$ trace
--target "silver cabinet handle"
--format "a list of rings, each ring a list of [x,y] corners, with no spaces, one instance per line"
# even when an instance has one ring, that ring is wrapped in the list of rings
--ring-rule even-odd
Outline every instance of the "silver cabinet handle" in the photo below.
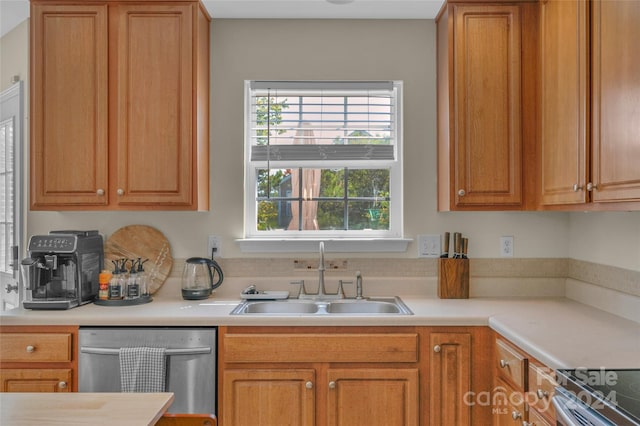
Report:
[[[587,191],[590,191],[597,190],[597,184],[592,184],[594,183],[590,182],[587,185]]]
[[[62,389],[66,389],[67,387],[67,383],[63,381],[60,381],[58,384],[58,388]]]
[[[459,189],[458,191],[458,195],[462,197],[466,195],[466,191],[463,189]]]
[[[31,345],[27,345],[29,346],[26,346],[26,352],[31,353],[33,353],[35,351],[35,347]]]
[[[103,189],[99,188],[101,189],[97,189],[96,194],[99,196],[103,196],[105,193],[104,189]]]
[[[439,345],[435,345],[433,349],[434,352],[437,353],[441,352],[441,346]]]
[[[549,393],[548,392],[543,390],[544,389],[537,389],[537,394],[538,398],[543,399],[548,397],[549,395]]]
[[[582,190],[583,190],[583,186],[576,183],[577,184],[574,184],[572,188],[573,190],[573,192],[578,192]]]
[[[121,196],[124,195],[124,190],[120,188],[118,188],[117,191],[117,195]]]
[[[336,384],[335,381],[330,381],[329,383],[329,387],[330,389],[334,389],[336,388]]]
[[[521,413],[517,411],[513,411],[511,414],[511,416],[513,420],[517,420],[523,417]]]
[[[305,384],[305,387],[308,389],[312,389],[313,387],[313,383],[311,381],[307,381]]]
[[[506,368],[509,364],[509,362],[503,359],[501,359],[500,362],[500,367],[502,368]]]

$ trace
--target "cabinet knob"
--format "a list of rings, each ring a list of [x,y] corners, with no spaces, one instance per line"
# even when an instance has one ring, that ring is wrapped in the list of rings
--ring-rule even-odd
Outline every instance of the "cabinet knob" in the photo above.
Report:
[[[66,389],[67,387],[67,383],[63,381],[60,381],[58,384],[58,388],[62,389]]]
[[[536,393],[539,399],[544,399],[548,397],[549,395],[549,393],[548,392],[543,390],[544,389],[537,389],[537,391]]]
[[[105,193],[104,189],[103,189],[99,188],[101,189],[97,189],[96,194],[99,196],[103,196]]]
[[[458,191],[458,195],[462,197],[466,195],[466,191],[463,189],[459,189]]]
[[[590,182],[587,185],[587,191],[590,191],[597,190],[597,184],[592,184],[594,183]]]
[[[124,190],[120,188],[118,188],[117,191],[117,195],[121,196],[124,195]]]
[[[312,389],[313,387],[313,383],[311,381],[307,381],[305,384],[305,387],[308,389]]]
[[[511,416],[513,420],[517,420],[523,417],[521,413],[517,411],[513,411],[511,414]]]
[[[31,345],[28,345],[26,348],[26,352],[31,353],[35,351],[35,347]]]
[[[574,184],[572,188],[573,190],[573,192],[578,192],[582,190],[583,190],[583,186],[576,183],[577,184]]]
[[[335,381],[330,381],[329,383],[329,387],[330,389],[334,389],[336,388],[336,384]]]
[[[501,368],[505,368],[509,365],[508,361],[507,361],[503,359],[501,359],[500,362],[500,366]]]
[[[434,352],[437,353],[441,352],[441,346],[439,345],[435,345],[433,349]]]

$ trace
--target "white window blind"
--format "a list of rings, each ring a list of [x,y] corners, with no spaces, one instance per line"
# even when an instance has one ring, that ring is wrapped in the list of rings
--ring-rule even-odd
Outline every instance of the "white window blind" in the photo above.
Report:
[[[250,86],[251,128],[251,161],[344,161],[395,160],[395,142],[397,135],[397,89],[392,82],[283,82],[251,81]],[[270,120],[266,120],[265,110],[270,110]]]

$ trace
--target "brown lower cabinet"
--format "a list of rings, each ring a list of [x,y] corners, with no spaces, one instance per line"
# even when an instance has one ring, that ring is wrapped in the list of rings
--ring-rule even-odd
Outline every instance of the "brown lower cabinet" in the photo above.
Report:
[[[469,395],[490,391],[491,377],[487,368],[471,369],[471,354],[478,354],[480,362],[491,352],[490,331],[484,327],[219,327],[219,424],[223,426],[318,425],[418,426],[431,425],[448,425],[451,420],[457,425],[490,424],[490,408],[469,404]]]
[[[543,426],[556,424],[555,412],[551,400],[556,385],[554,372],[543,364],[499,335],[495,342],[494,360],[495,370],[494,388],[492,394],[492,409],[494,416],[494,426],[512,425],[525,426]]]
[[[0,391],[5,392],[74,392],[77,388],[77,327],[55,326],[38,327],[18,326],[0,327],[0,334],[2,341],[0,348]]]

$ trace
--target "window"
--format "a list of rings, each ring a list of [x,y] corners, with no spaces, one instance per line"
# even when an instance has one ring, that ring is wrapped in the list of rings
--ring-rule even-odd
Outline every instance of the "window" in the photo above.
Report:
[[[334,238],[402,238],[402,167],[401,82],[371,82],[297,81],[293,82],[247,81],[245,85],[245,189],[245,238],[309,239]]]
[[[21,185],[22,143],[22,132],[23,112],[22,101],[23,95],[22,82],[17,82],[0,94],[0,287],[2,291],[0,297],[0,312],[19,307],[20,301],[20,295],[17,289],[19,280],[18,255],[22,247],[20,243],[22,211]]]

